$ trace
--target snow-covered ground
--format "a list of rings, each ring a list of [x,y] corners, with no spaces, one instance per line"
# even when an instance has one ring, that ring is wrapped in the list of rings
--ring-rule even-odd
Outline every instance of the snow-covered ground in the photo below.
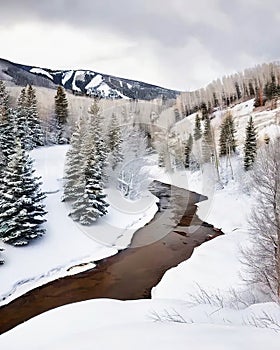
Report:
[[[0,336],[0,349],[15,350],[19,348],[27,350],[90,350],[94,349],[103,350],[114,349],[131,350],[155,349],[168,350],[172,349],[181,350],[189,349],[196,350],[263,350],[264,347],[270,350],[279,350],[279,334],[271,329],[258,328],[251,325],[259,320],[263,315],[262,309],[257,306],[244,310],[214,309],[208,306],[203,307],[199,306],[190,308],[181,301],[160,300],[118,301],[101,299],[88,301],[65,306],[50,311],[35,318]],[[280,323],[280,309],[274,304],[268,304],[267,308]],[[168,312],[179,322],[173,322],[163,321]],[[163,322],[156,322],[157,315],[162,315]],[[176,316],[179,311],[181,317]],[[180,323],[183,319],[187,323]]]
[[[240,161],[237,157],[233,162],[235,181],[231,180],[226,169],[222,173],[223,179],[228,178],[223,189],[216,189],[213,174],[205,167],[202,172],[181,172],[173,174],[159,174],[156,168],[153,176],[163,181],[207,195],[208,199],[198,204],[198,214],[200,218],[222,229],[225,234],[196,248],[191,258],[166,273],[159,284],[152,290],[152,300],[142,300],[131,302],[122,302],[110,300],[95,300],[78,303],[61,307],[38,316],[31,320],[0,336],[0,348],[14,350],[20,347],[24,349],[90,349],[141,349],[184,349],[188,348],[198,350],[212,349],[219,350],[261,350],[265,347],[270,350],[279,349],[280,333],[280,308],[277,304],[264,302],[251,305],[245,285],[241,276],[242,268],[240,261],[240,247],[248,245],[248,231],[247,218],[254,201],[248,194],[247,176],[237,167]],[[259,127],[260,132],[269,131],[276,133],[278,128],[271,122],[275,116],[276,111],[266,112],[263,122]],[[235,116],[247,119],[252,110],[250,101],[234,108]],[[243,132],[240,127],[237,137],[241,140]],[[154,322],[160,318],[162,322]]]
[[[245,287],[240,274],[242,267],[240,260],[241,256],[240,249],[248,244],[248,217],[252,204],[252,198],[247,194],[243,190],[234,180],[229,181],[223,189],[217,190],[214,183],[208,175],[204,172],[187,173],[181,172],[172,177],[173,181],[181,186],[200,193],[206,195],[208,199],[197,204],[198,208],[197,214],[201,219],[222,229],[225,234],[196,248],[191,258],[166,272],[160,283],[152,291],[153,298],[160,298],[181,299],[189,301],[192,300],[192,295],[198,294],[200,288],[210,293],[226,294],[233,288],[239,290],[244,289]],[[234,160],[233,165],[235,170],[238,165],[238,159]]]
[[[94,262],[117,253],[118,249],[123,249],[129,245],[134,232],[152,219],[157,210],[157,198],[148,192],[144,194],[142,199],[134,203],[127,201],[114,191],[108,191],[108,198],[111,203],[108,215],[100,220],[97,224],[87,228],[75,223],[68,216],[69,211],[66,205],[61,202],[62,179],[64,171],[64,162],[67,146],[55,146],[47,148],[40,148],[32,152],[37,172],[42,178],[43,190],[47,192],[46,205],[47,215],[46,234],[26,247],[17,247],[1,244],[5,251],[1,253],[5,260],[5,264],[0,267],[0,304],[4,304],[23,294],[29,290],[65,275],[77,273],[84,269],[95,267]],[[76,266],[83,263],[83,267]]]
[[[127,350],[132,347],[136,350],[159,348],[163,350],[173,348],[177,350],[188,348],[198,350],[212,349],[219,350],[261,350],[265,347],[271,350],[279,349],[280,332],[280,306],[274,303],[261,303],[249,306],[241,303],[245,286],[240,276],[241,265],[239,260],[240,246],[248,244],[247,225],[247,217],[251,204],[251,199],[231,180],[223,190],[213,190],[211,182],[203,185],[205,173],[183,172],[169,175],[161,175],[160,179],[178,186],[200,191],[209,196],[208,200],[200,203],[198,212],[200,217],[222,228],[225,234],[196,248],[191,258],[166,273],[158,286],[153,289],[152,300],[127,301],[123,302],[103,299],[87,301],[64,306],[42,314],[0,336],[0,349],[16,350],[19,346],[24,349],[83,350],[95,348],[105,350],[113,348]],[[237,291],[238,300],[228,293],[233,287]],[[210,298],[205,297],[204,290]]]
[[[277,132],[279,136],[280,129],[279,125],[280,119],[280,106],[273,110],[268,109],[262,111],[254,110],[254,99],[241,103],[223,110],[218,110],[213,113],[213,118],[211,122],[217,141],[219,136],[219,127],[223,116],[227,113],[231,113],[234,119],[235,127],[237,131],[236,136],[237,144],[242,147],[245,139],[245,130],[250,116],[252,116],[258,135],[259,142],[263,142],[264,135],[267,134],[273,138]],[[182,139],[187,139],[190,132],[192,132],[195,124],[195,118],[198,113],[195,113],[181,120],[174,125],[172,130],[182,137]]]

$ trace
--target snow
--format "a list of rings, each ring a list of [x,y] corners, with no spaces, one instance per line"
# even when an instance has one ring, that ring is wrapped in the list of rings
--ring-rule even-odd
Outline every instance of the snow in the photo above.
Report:
[[[43,69],[39,68],[34,68],[30,69],[31,74],[32,73],[44,75],[51,79],[52,81],[53,79],[52,75],[48,73],[48,72]]]
[[[259,328],[249,325],[250,321],[263,316],[261,307],[252,307],[245,310],[217,310],[214,314],[212,309],[197,307],[189,308],[181,301],[157,300],[125,301],[126,302],[102,299],[82,302],[58,308],[38,316],[8,332],[0,336],[0,348],[8,350],[15,350],[19,348],[33,350],[45,350],[49,349],[58,350],[91,349],[95,348],[99,350],[117,349],[130,350],[133,346],[133,350],[154,349],[169,350],[173,348],[177,350],[184,350],[188,348],[198,350],[212,349],[217,350],[262,350],[264,346],[271,350],[279,350],[279,334],[271,329]],[[155,314],[164,316],[168,312],[172,314],[180,313],[187,323],[155,322]],[[267,307],[274,316],[279,320],[279,306],[268,303]]]
[[[26,247],[20,248],[2,244],[5,250],[1,255],[6,262],[0,269],[1,282],[0,287],[0,304],[4,304],[23,294],[29,290],[63,276],[79,272],[81,268],[70,268],[83,263],[88,263],[87,268],[91,269],[94,261],[116,254],[118,250],[127,247],[135,231],[151,220],[157,211],[156,198],[151,193],[146,193],[142,200],[134,203],[128,202],[112,191],[107,195],[112,204],[109,208],[109,214],[90,228],[85,228],[75,223],[68,217],[69,209],[61,200],[62,192],[62,179],[64,171],[64,159],[68,147],[64,145],[40,148],[32,151],[32,156],[35,160],[35,165],[38,175],[42,176],[43,183],[42,187],[43,191],[47,192],[46,205],[47,214],[46,233],[42,238],[36,240]]]
[[[66,71],[64,74],[62,81],[62,85],[64,86],[68,80],[72,77],[73,73],[73,70],[69,70],[71,71]]]
[[[88,72],[83,70],[79,70],[75,72],[75,80],[84,81],[85,81],[85,76]]]
[[[91,88],[95,88],[101,84],[103,80],[103,76],[99,74],[98,74],[94,76],[91,81],[87,84],[85,88],[86,90]]]
[[[244,173],[238,174],[241,159],[238,157],[232,160],[235,177],[243,177],[243,184],[244,188],[235,181],[230,179],[224,189],[217,190],[214,183],[213,175],[207,167],[201,172],[194,172],[186,171],[169,175],[165,180],[179,186],[202,194],[208,197],[208,199],[197,204],[198,208],[197,214],[200,219],[221,229],[225,234],[196,248],[191,258],[166,272],[159,284],[152,291],[153,298],[165,298],[190,300],[193,294],[197,294],[200,288],[211,293],[217,292],[226,294],[230,289],[235,288],[239,290],[245,287],[240,274],[242,267],[240,260],[241,256],[240,250],[241,246],[245,247],[248,243],[248,217],[253,203],[252,199],[244,190],[246,187],[246,177]]]
[[[99,91],[104,92],[105,96],[108,96],[110,92],[111,88],[104,82],[103,82],[99,85],[101,86],[98,86],[97,90]]]
[[[218,140],[219,131],[219,127],[222,119],[225,114],[230,112],[233,116],[235,125],[237,131],[236,135],[237,143],[242,146],[245,138],[245,132],[246,126],[250,116],[252,116],[255,125],[257,129],[258,135],[260,139],[264,136],[262,135],[267,132],[269,134],[270,130],[265,130],[271,126],[276,127],[277,118],[279,119],[278,115],[280,114],[280,108],[272,110],[268,110],[260,112],[256,110],[254,112],[254,99],[252,99],[247,101],[228,108],[223,110],[218,110],[213,113],[213,117],[211,124],[215,130],[216,140]],[[197,113],[193,113],[179,121],[173,126],[173,130],[178,134],[184,139],[186,139],[189,133],[193,131],[195,120]]]
[[[75,91],[81,91],[81,90],[80,88],[76,86],[76,82],[77,78],[80,74],[80,71],[76,71],[74,74],[74,77],[72,83],[72,89]]]
[[[222,229],[225,234],[196,248],[191,258],[166,272],[159,284],[152,291],[152,300],[143,300],[122,302],[111,300],[91,300],[61,307],[40,315],[8,332],[0,336],[0,348],[11,350],[20,348],[27,349],[85,349],[132,349],[184,349],[188,348],[198,350],[212,349],[219,350],[261,350],[265,347],[271,350],[279,349],[280,306],[274,303],[260,303],[251,305],[244,292],[247,288],[241,277],[240,248],[248,245],[248,229],[247,218],[254,203],[248,192],[249,183],[247,177],[240,169],[240,160],[237,156],[233,161],[235,180],[231,180],[225,168],[221,174],[225,184],[224,189],[217,189],[212,172],[206,166],[202,171],[192,172],[187,171],[170,174],[164,173],[155,167],[153,172],[154,178],[207,195],[208,199],[198,204],[198,217]],[[253,114],[261,137],[266,132],[271,136],[276,136],[279,128],[273,123],[279,110],[259,112],[252,112],[252,100],[231,108],[238,123],[237,139],[241,141],[249,114]],[[112,192],[107,194],[112,204],[111,213],[105,219],[121,229],[130,225],[127,219],[122,225],[117,218],[131,208],[127,202],[121,203],[116,193]],[[142,221],[150,215],[156,199],[146,195],[131,211],[135,212],[139,204]],[[46,188],[55,191],[59,188],[55,176],[48,175],[50,179]],[[201,290],[218,297],[196,301]],[[233,288],[246,304],[240,305],[240,300],[234,301],[229,292]],[[179,131],[186,132],[182,126],[192,124],[193,115],[188,121],[182,121],[176,125]],[[113,236],[108,244],[122,244],[122,240]],[[217,111],[216,118],[217,125],[224,111]],[[179,322],[167,322],[168,315],[172,315]],[[162,318],[161,322],[155,322],[156,314]],[[266,315],[271,317],[270,321],[266,319]],[[46,168],[50,162],[46,161]]]
[[[108,214],[100,219],[93,227],[80,227],[88,236],[93,238],[97,241],[107,246],[116,247],[119,249],[124,249],[129,245],[135,231],[151,221],[157,211],[157,203],[158,199],[148,191],[142,195],[141,199],[134,201],[129,201],[123,198],[118,190],[111,189],[106,191],[108,196],[107,198],[110,205],[108,208]]]

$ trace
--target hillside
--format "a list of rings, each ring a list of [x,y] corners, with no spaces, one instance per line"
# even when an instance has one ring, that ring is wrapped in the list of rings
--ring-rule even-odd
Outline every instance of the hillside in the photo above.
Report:
[[[11,84],[22,86],[29,84],[39,87],[55,88],[58,84],[74,94],[116,99],[128,99],[151,100],[158,98],[171,99],[175,99],[180,92],[134,80],[121,78],[89,70],[53,70],[46,68],[35,67],[14,63],[4,59],[0,59],[0,79],[7,81]]]

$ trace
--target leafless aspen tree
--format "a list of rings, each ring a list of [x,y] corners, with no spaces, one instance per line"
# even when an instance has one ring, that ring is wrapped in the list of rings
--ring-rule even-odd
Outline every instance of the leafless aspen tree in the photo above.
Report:
[[[252,212],[250,220],[251,228],[250,233],[252,245],[247,250],[243,251],[244,255],[243,261],[246,267],[248,274],[245,279],[256,286],[272,300],[280,301],[280,171],[280,137],[278,139],[270,143],[259,150],[255,165],[253,171],[253,181],[256,194],[256,199],[255,206]]]

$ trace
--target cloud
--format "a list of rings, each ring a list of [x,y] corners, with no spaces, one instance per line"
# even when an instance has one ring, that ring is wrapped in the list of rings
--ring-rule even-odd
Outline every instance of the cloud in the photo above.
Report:
[[[37,65],[60,65],[63,60],[66,66],[89,68],[127,77],[139,79],[173,88],[182,89],[199,87],[224,74],[236,71],[263,61],[275,60],[279,58],[278,45],[280,33],[277,29],[280,21],[280,3],[276,0],[246,0],[223,1],[219,0],[175,0],[166,3],[161,0],[50,0],[46,1],[28,0],[14,0],[6,1],[0,0],[0,30],[1,56],[5,57],[8,51],[8,32],[12,33],[10,43],[14,48],[10,58],[17,57],[19,62],[23,59],[32,64],[31,60],[37,60]],[[22,37],[23,29],[29,27],[34,39]]]

